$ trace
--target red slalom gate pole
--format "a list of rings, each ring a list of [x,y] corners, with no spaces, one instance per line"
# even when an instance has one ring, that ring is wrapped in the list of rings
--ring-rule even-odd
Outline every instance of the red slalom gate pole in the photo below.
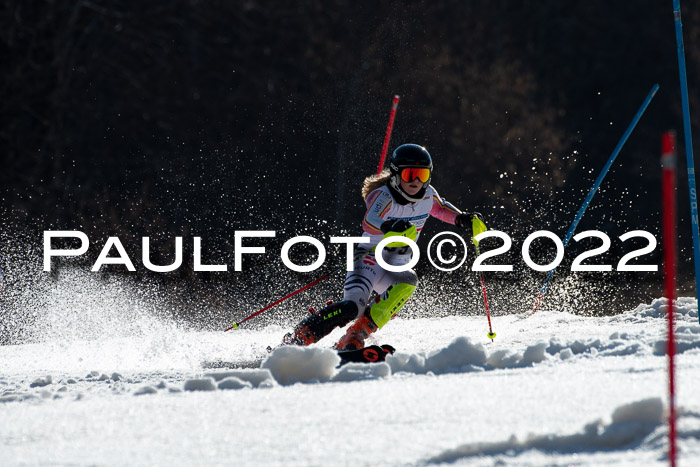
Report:
[[[393,98],[392,107],[390,114],[389,120],[382,149],[380,160],[377,171],[377,176],[382,172],[384,165],[389,144],[393,127],[395,117],[399,101],[399,96],[395,95]]]
[[[672,467],[676,466],[676,421],[675,398],[675,366],[674,357],[675,353],[674,330],[674,301],[676,293],[676,200],[675,192],[676,164],[676,134],[672,130],[662,134],[662,154],[661,158],[662,174],[662,197],[664,260],[665,294],[669,301],[668,310],[668,336],[667,343],[669,386],[669,460]]]

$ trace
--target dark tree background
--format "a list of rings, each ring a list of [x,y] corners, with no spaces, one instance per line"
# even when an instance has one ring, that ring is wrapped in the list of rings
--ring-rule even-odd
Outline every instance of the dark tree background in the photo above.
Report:
[[[442,195],[464,209],[482,211],[492,227],[508,232],[515,240],[511,262],[520,264],[519,242],[536,227],[564,234],[584,197],[654,82],[662,87],[619,157],[577,231],[603,229],[618,246],[600,261],[616,264],[624,251],[616,237],[629,230],[647,229],[659,237],[659,135],[670,127],[679,131],[679,212],[681,216],[682,293],[694,294],[680,98],[671,0],[557,0],[405,2],[284,1],[280,2],[175,0],[160,2],[107,1],[4,0],[0,19],[2,56],[0,126],[3,266],[6,279],[16,277],[18,246],[39,256],[43,229],[80,229],[89,235],[93,259],[109,236],[119,236],[139,269],[136,278],[149,276],[140,263],[142,235],[152,237],[154,263],[172,261],[173,236],[184,235],[187,250],[192,236],[203,236],[206,262],[225,261],[231,269],[234,230],[275,229],[279,239],[265,244],[273,251],[284,240],[303,232],[318,237],[357,233],[364,207],[359,194],[361,180],[376,169],[393,94],[402,96],[390,149],[406,141],[426,145],[436,161],[434,184]],[[254,290],[261,305],[288,291],[261,269],[275,266],[274,255],[250,260],[253,273],[193,274],[191,265],[157,279],[179,288],[180,301],[205,298],[206,308],[230,306],[231,294],[203,292],[205,285],[243,295]],[[592,295],[573,308],[600,313],[600,291],[636,302],[660,296],[660,276],[612,274],[576,277]],[[700,74],[700,3],[685,1],[683,15],[692,113],[700,112],[697,78]],[[544,275],[519,267],[520,273],[491,279],[503,297],[502,310],[518,309],[511,296],[528,303]],[[453,285],[465,280],[463,276],[428,275],[428,282]],[[311,275],[288,275],[289,287],[308,282]],[[659,249],[644,262],[661,262]],[[434,221],[426,236],[443,229]],[[577,254],[594,244],[571,246]],[[107,267],[109,274],[120,274],[123,268]],[[572,274],[562,271],[561,281],[571,280]],[[327,286],[337,295],[339,283]],[[620,312],[622,305],[603,308]]]

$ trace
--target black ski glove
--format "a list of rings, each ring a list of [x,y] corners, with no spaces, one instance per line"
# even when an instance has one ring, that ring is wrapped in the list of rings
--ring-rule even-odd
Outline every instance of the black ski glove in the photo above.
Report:
[[[399,233],[404,231],[410,228],[412,224],[406,220],[400,219],[394,219],[386,221],[382,224],[380,228],[382,232],[386,234],[386,233],[391,231]]]
[[[472,225],[472,217],[476,217],[484,223],[484,219],[481,213],[475,212],[469,213],[464,213],[457,215],[455,220],[455,224],[459,227],[466,229],[470,229]]]

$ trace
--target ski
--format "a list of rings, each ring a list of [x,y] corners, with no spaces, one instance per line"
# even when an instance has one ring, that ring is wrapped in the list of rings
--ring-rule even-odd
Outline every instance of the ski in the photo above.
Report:
[[[381,346],[373,345],[359,349],[342,351],[337,351],[341,359],[341,365],[352,362],[369,363],[385,361],[387,355],[395,353],[395,348],[386,344]]]
[[[221,369],[255,369],[260,368],[264,358],[257,358],[259,359],[236,361],[214,360],[201,362],[201,367],[206,370]]]

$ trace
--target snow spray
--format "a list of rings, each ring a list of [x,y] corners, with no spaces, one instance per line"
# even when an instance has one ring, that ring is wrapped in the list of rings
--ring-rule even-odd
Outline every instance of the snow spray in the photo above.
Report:
[[[563,240],[563,246],[566,247],[574,232],[578,224],[614,161],[651,101],[659,88],[659,84],[655,84],[652,88],[612,153],[581,206]],[[546,293],[552,277],[556,270],[556,266],[549,271],[537,298],[530,316],[537,312]]]

